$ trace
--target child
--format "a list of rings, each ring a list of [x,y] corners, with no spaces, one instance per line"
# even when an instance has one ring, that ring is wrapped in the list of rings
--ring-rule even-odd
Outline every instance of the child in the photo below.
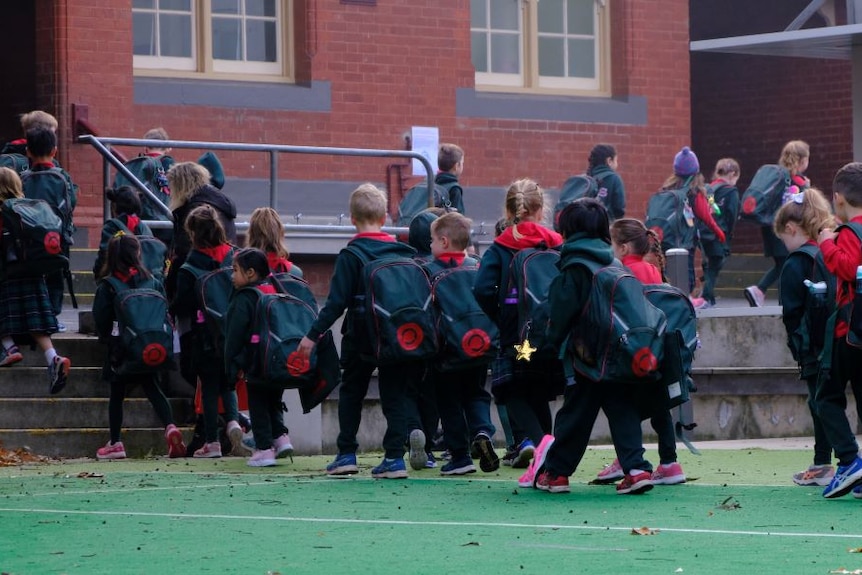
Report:
[[[103,370],[103,379],[110,384],[109,411],[110,441],[97,450],[96,456],[98,460],[125,459],[126,453],[121,438],[121,430],[123,419],[123,404],[127,387],[139,383],[164,426],[169,458],[183,457],[186,451],[182,435],[174,423],[170,405],[158,384],[159,373],[140,373],[120,375],[115,371],[117,365],[113,364],[112,357],[117,357],[117,350],[109,348]],[[140,263],[140,245],[136,237],[129,235],[112,237],[108,244],[105,264],[94,296],[93,309],[96,331],[101,341],[111,346],[119,345],[113,329],[116,324],[115,307],[116,289],[109,279],[114,278],[130,288],[144,288],[153,289],[163,293],[163,287]]]
[[[459,182],[460,175],[462,174],[464,167],[464,150],[455,144],[447,143],[442,143],[439,148],[438,153],[438,172],[435,177],[435,183],[444,187],[448,190],[451,207],[464,215],[463,190]]]
[[[7,367],[22,361],[23,357],[12,336],[30,336],[44,353],[47,364],[49,388],[51,394],[59,393],[66,385],[72,362],[68,358],[58,355],[51,340],[51,334],[57,333],[57,320],[52,308],[44,275],[16,279],[8,278],[0,283],[0,367]],[[2,167],[0,171],[0,206],[6,200],[23,197],[21,180],[13,169]],[[6,254],[3,236],[0,232],[0,254]]]
[[[395,238],[380,231],[387,217],[387,199],[385,194],[371,183],[358,186],[350,196],[350,210],[351,220],[358,232],[337,257],[327,299],[312,327],[300,343],[299,352],[307,358],[323,333],[349,308],[354,308],[357,296],[364,295],[365,286],[361,282],[363,262],[350,248],[362,250],[370,260],[395,256],[412,258],[416,252],[407,245],[396,242]],[[326,468],[327,474],[335,476],[357,474],[356,452],[358,447],[356,436],[360,424],[363,400],[367,392],[370,379],[376,365],[371,357],[360,353],[364,343],[359,339],[368,336],[355,330],[353,314],[348,314],[342,328],[343,337],[341,358],[343,373],[338,406],[339,432],[337,440],[338,454]],[[405,362],[378,366],[378,382],[382,409],[387,423],[383,443],[385,454],[383,461],[372,469],[372,478],[407,478],[406,466],[403,459],[407,437],[407,419],[406,390],[410,385],[418,385],[424,370],[424,362]]]
[[[575,471],[585,452],[599,409],[603,410],[607,416],[617,454],[624,472],[623,481],[617,485],[617,494],[634,494],[652,489],[651,464],[643,458],[644,452],[639,410],[634,398],[634,386],[610,381],[592,381],[581,375],[569,378],[563,405],[556,415],[553,441],[545,451],[538,450],[534,466],[536,473],[545,467],[538,477],[536,488],[553,493],[569,492],[569,476]],[[614,260],[606,210],[598,200],[583,197],[567,206],[560,215],[559,224],[566,241],[562,248],[560,265],[561,273],[553,282],[549,295],[550,309],[548,339],[567,356],[571,353],[565,342],[589,295],[592,282],[592,274],[586,266],[570,264],[575,257],[587,258],[603,265],[611,264]],[[573,365],[569,356],[563,365]]]
[[[270,270],[273,274],[282,273],[288,273],[302,279],[302,270],[289,260],[289,252],[285,244],[283,224],[278,214],[273,208],[265,207],[259,207],[252,212],[249,223],[249,227],[246,240],[246,246],[259,249],[266,254]]]
[[[197,458],[217,458],[222,456],[221,445],[218,439],[218,400],[221,399],[225,410],[226,430],[236,454],[246,452],[242,446],[242,429],[237,421],[238,415],[235,379],[228,378],[223,368],[222,355],[223,351],[204,321],[202,306],[196,293],[196,282],[199,277],[211,271],[226,267],[226,263],[233,253],[233,247],[227,243],[227,237],[214,208],[208,205],[201,205],[191,211],[186,219],[186,232],[191,240],[192,248],[177,275],[176,295],[171,303],[171,312],[177,320],[181,337],[182,353],[191,355],[190,367],[201,388],[204,419],[205,444],[192,455]]]
[[[255,450],[246,463],[251,467],[266,467],[276,465],[276,458],[286,456],[293,448],[283,423],[282,399],[283,390],[258,379],[250,373],[251,354],[247,350],[250,341],[257,302],[261,293],[276,293],[275,287],[265,281],[270,272],[267,254],[256,248],[244,248],[234,255],[232,281],[235,288],[226,314],[225,353],[225,370],[230,382],[245,378],[247,382],[248,399]]]
[[[744,294],[751,307],[760,307],[764,305],[766,291],[779,277],[785,259],[788,255],[787,249],[774,233],[772,226],[761,226],[761,232],[764,248],[764,256],[773,258],[774,265],[764,274],[756,285],[744,288]],[[799,140],[787,142],[783,149],[778,164],[790,171],[791,185],[797,187],[800,192],[810,186],[810,180],[803,175],[809,166],[810,150],[809,146],[806,142]]]
[[[8,167],[14,170],[20,175],[29,168],[29,161],[26,150],[27,146],[26,138],[20,138],[6,143],[0,152],[0,166]],[[30,130],[34,128],[44,128],[56,133],[58,126],[58,122],[54,116],[41,110],[35,110],[22,115],[20,119],[20,123],[24,136]],[[57,165],[56,159],[53,164]]]
[[[862,242],[858,233],[847,224],[834,231],[826,227],[818,233],[818,241],[827,269],[837,277],[837,290],[836,303],[839,310],[833,334],[830,371],[819,378],[815,395],[816,410],[823,424],[825,432],[838,460],[838,466],[832,480],[823,493],[824,497],[831,498],[843,496],[862,483],[862,458],[858,454],[859,448],[845,412],[846,398],[845,392],[847,381],[858,382],[862,379],[862,352],[847,343],[849,308],[852,304],[855,290],[857,267],[862,264]],[[833,181],[833,203],[835,215],[843,221],[857,226],[862,223],[862,163],[852,162],[839,169]],[[862,496],[859,489],[853,494]],[[827,351],[823,351],[825,364]]]
[[[441,475],[463,475],[475,472],[471,451],[478,453],[482,472],[491,472],[499,469],[499,460],[491,442],[495,429],[491,421],[490,410],[491,396],[485,389],[488,366],[486,362],[459,369],[442,371],[436,361],[432,366],[432,377],[436,390],[437,404],[442,422],[444,440],[451,456],[450,461],[441,467]],[[466,250],[470,243],[471,221],[459,213],[454,212],[443,215],[431,223],[431,249],[434,259],[423,266],[433,281],[438,274],[454,267],[469,266],[472,273],[459,275],[451,280],[468,283],[463,288],[469,295],[477,270],[475,260],[467,256]],[[454,307],[458,302],[447,302]]]
[[[804,321],[806,311],[813,313],[808,287],[803,283],[806,279],[814,283],[828,279],[815,273],[819,266],[825,273],[822,256],[818,251],[815,240],[820,230],[835,227],[829,203],[819,190],[809,188],[802,193],[794,195],[793,200],[783,205],[776,213],[773,226],[775,234],[784,244],[789,252],[782,269],[779,284],[779,298],[782,304],[782,318],[787,334],[787,343],[800,368],[800,378],[805,380],[809,390],[808,403],[814,426],[814,463],[806,470],[793,475],[793,482],[799,485],[811,485],[828,486],[834,475],[834,469],[831,464],[831,447],[822,421],[816,410],[815,399],[819,356],[822,346],[812,346],[799,338],[798,333]],[[821,310],[825,325],[826,306]],[[813,334],[808,333],[806,339],[810,342]],[[835,282],[829,276],[830,284]]]
[[[705,300],[700,309],[707,309],[715,305],[715,287],[718,276],[730,252],[730,241],[739,211],[739,194],[736,184],[740,176],[739,163],[730,158],[722,158],[716,164],[713,180],[708,187],[712,200],[710,204],[715,206],[713,216],[715,221],[724,232],[726,241],[721,243],[710,228],[699,219],[698,224],[698,232],[700,236],[703,256],[702,266],[704,274],[701,297]]]
[[[598,198],[605,206],[608,211],[611,221],[624,217],[626,201],[624,185],[617,172],[618,166],[618,156],[614,146],[607,144],[598,144],[592,148],[589,157],[589,167],[586,173],[597,181],[599,188]]]
[[[610,234],[614,256],[643,284],[659,284],[663,282],[659,268],[643,259],[647,254],[651,254],[661,263],[663,259],[659,237],[654,231],[646,229],[643,223],[638,220],[628,218],[614,221],[610,228]],[[652,484],[674,485],[686,482],[686,478],[681,466],[677,461],[676,442],[673,420],[669,409],[651,416],[651,424],[657,435],[660,464],[652,474]],[[618,458],[613,463],[598,473],[597,479],[604,482],[622,479],[625,475]]]
[[[27,152],[30,162],[30,169],[22,175],[22,184],[25,197],[47,200],[64,222],[63,254],[68,257],[74,229],[72,215],[76,204],[77,188],[72,182],[68,173],[55,166],[53,159],[57,150],[57,138],[53,130],[43,127],[38,127],[27,131]],[[64,288],[64,281],[67,272],[59,271],[48,275],[45,279],[54,312],[58,316],[62,311]],[[65,331],[65,326],[58,321],[58,331]]]
[[[97,280],[101,278],[104,266],[108,242],[122,229],[112,220],[116,219],[135,235],[152,235],[150,228],[140,219],[141,203],[140,197],[136,191],[126,185],[116,189],[107,190],[106,197],[111,203],[111,220],[106,221],[101,232],[101,239],[97,256],[93,269],[93,273]]]
[[[514,362],[514,346],[520,342],[516,302],[509,302],[510,265],[514,256],[519,250],[541,246],[557,250],[562,243],[562,236],[540,224],[544,215],[545,198],[543,190],[531,179],[522,179],[512,183],[506,192],[505,211],[509,224],[484,253],[474,287],[474,294],[477,301],[488,316],[497,322],[500,332],[500,350]],[[513,368],[511,381],[495,386],[492,390],[498,403],[505,404],[516,447],[505,454],[503,464],[517,468],[527,468],[537,445],[543,437],[551,432],[552,420],[549,403],[562,390],[561,369],[558,360],[540,360],[533,358],[526,367]]]

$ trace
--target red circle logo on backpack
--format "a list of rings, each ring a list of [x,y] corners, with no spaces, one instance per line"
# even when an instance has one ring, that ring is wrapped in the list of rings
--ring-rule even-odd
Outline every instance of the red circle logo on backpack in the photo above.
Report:
[[[300,376],[310,370],[310,362],[308,357],[302,355],[297,351],[293,351],[288,357],[286,361],[286,367],[290,375],[294,377]]]
[[[757,200],[753,197],[749,197],[744,200],[742,207],[742,211],[746,214],[750,214],[754,213],[757,205]]]
[[[491,340],[488,334],[483,329],[475,328],[466,332],[462,338],[461,343],[462,349],[467,356],[472,358],[476,358],[480,357],[486,353],[490,347]]]
[[[643,377],[655,372],[658,368],[658,363],[657,359],[650,349],[645,347],[637,351],[634,355],[631,367],[633,373],[638,377]]]
[[[654,226],[650,228],[648,228],[656,234],[659,240],[659,241],[663,241],[663,229],[659,226]]]
[[[396,333],[397,340],[400,346],[406,351],[413,351],[419,348],[422,343],[424,338],[424,334],[421,327],[415,323],[407,323],[398,327]]]
[[[158,343],[151,343],[145,347],[142,353],[142,360],[145,365],[152,367],[162,364],[167,359],[167,352],[164,346]]]
[[[44,237],[43,243],[46,252],[51,255],[56,255],[60,254],[61,250],[61,241],[60,234],[56,232],[48,232]]]

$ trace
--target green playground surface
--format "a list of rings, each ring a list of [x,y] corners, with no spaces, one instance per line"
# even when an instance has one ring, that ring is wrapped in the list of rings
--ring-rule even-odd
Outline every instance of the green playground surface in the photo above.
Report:
[[[677,486],[658,486],[642,496],[616,496],[614,487],[588,484],[598,470],[614,458],[611,450],[591,447],[571,481],[572,493],[552,494],[516,487],[521,470],[505,468],[491,474],[477,473],[461,478],[442,478],[437,469],[411,471],[408,480],[372,480],[369,469],[379,462],[379,454],[360,455],[360,474],[349,479],[330,479],[321,472],[330,457],[298,457],[273,468],[251,469],[239,457],[216,460],[170,460],[161,458],[107,462],[80,460],[0,468],[0,572],[7,574],[195,573],[290,574],[456,574],[623,573],[635,575],[668,574],[805,574],[862,573],[862,533],[862,501],[849,496],[833,500],[822,499],[821,488],[794,486],[789,477],[810,463],[811,449],[711,449],[701,445],[701,456],[682,451],[679,456],[690,482]],[[654,448],[646,456],[656,459]]]

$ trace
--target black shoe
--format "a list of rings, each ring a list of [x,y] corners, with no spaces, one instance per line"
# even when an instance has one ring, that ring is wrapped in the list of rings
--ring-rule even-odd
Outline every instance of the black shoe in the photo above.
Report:
[[[479,432],[475,437],[471,445],[471,451],[477,451],[481,470],[486,473],[498,470],[500,465],[500,461],[495,451],[489,435],[483,432]]]

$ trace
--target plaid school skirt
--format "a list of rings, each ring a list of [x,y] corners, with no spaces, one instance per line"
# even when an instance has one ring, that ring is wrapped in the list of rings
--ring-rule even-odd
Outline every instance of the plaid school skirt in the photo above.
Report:
[[[0,335],[6,336],[26,334],[33,332],[52,334],[58,331],[57,320],[54,315],[44,277],[37,278],[8,279],[0,283]]]

